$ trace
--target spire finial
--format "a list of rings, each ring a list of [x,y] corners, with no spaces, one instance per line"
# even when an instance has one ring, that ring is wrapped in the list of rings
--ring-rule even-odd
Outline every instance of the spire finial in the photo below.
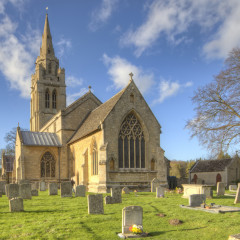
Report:
[[[128,75],[130,76],[130,81],[132,81],[134,79],[132,78],[134,74],[132,72]]]
[[[48,5],[46,8],[46,14],[49,14],[47,13],[48,9]]]
[[[89,88],[88,86],[89,89],[89,92],[91,92],[91,86],[89,84]]]

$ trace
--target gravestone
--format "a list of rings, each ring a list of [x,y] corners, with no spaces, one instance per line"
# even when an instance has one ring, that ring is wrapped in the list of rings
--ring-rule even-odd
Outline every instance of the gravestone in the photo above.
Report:
[[[0,192],[0,197],[2,197],[2,192]]]
[[[5,189],[6,181],[0,181],[0,191],[4,196],[6,194]]]
[[[25,183],[27,184],[20,184],[19,187],[19,196],[23,199],[32,199],[31,190],[31,184],[29,183]]]
[[[61,185],[61,197],[72,197],[72,186],[71,181],[65,181],[67,182],[62,182]]]
[[[40,184],[40,191],[46,191],[46,183],[43,181],[41,181]]]
[[[164,197],[165,188],[161,186],[158,186],[156,189],[156,198]]]
[[[34,190],[39,190],[39,182],[33,182],[31,185],[31,189]]]
[[[238,186],[235,198],[234,204],[239,203],[240,201],[240,183],[238,183]]]
[[[202,203],[206,201],[206,195],[204,194],[193,194],[189,196],[189,206],[192,207],[197,207],[201,205]]]
[[[160,180],[159,180],[156,178],[154,178],[151,182],[151,192],[156,192],[156,187],[160,186]]]
[[[9,192],[9,184],[6,184],[5,187],[5,193],[8,198]]]
[[[143,211],[142,207],[138,206],[129,206],[124,208],[123,207],[122,214],[122,233],[118,235],[120,236],[121,235],[130,234],[131,236],[132,232],[128,229],[135,224],[137,225],[141,225],[142,227],[143,221]]]
[[[122,193],[125,194],[129,194],[130,192],[130,191],[128,187],[124,187],[122,190]]]
[[[37,189],[33,189],[32,191],[31,189],[31,195],[34,196],[38,196],[38,190]]]
[[[104,214],[103,199],[103,195],[101,194],[97,194],[95,195],[88,195],[88,214]]]
[[[23,199],[21,198],[13,198],[9,200],[9,208],[10,212],[17,212],[24,211],[23,203]]]
[[[106,196],[105,199],[105,204],[109,204],[122,203],[121,192],[121,188],[119,187],[114,187],[112,188],[111,189],[111,196]]]
[[[18,183],[19,185],[22,184],[27,184],[28,183],[29,185],[30,181],[25,179],[21,179],[21,181],[20,179]]]
[[[85,197],[86,187],[83,185],[80,185],[76,186],[75,198],[76,197]]]
[[[229,191],[236,191],[237,189],[237,185],[229,185]]]
[[[10,199],[14,198],[19,197],[19,185],[17,184],[9,184],[7,187],[8,194],[8,198]]]
[[[225,192],[225,184],[222,182],[218,182],[217,185],[217,196],[224,196]]]
[[[49,183],[48,192],[49,190],[49,195],[58,195],[58,184],[56,183]]]

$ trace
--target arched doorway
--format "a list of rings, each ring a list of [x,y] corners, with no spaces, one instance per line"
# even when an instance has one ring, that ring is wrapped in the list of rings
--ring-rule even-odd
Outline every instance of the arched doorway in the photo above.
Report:
[[[222,178],[220,174],[218,173],[216,177],[216,183],[223,181],[222,180]]]
[[[195,173],[193,178],[195,185],[197,182],[197,178],[198,178],[196,174]]]

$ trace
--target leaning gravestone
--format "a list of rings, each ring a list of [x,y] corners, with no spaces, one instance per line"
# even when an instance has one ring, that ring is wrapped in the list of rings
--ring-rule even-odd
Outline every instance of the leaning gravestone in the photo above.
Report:
[[[48,192],[49,190],[49,195],[58,195],[58,184],[56,183],[49,183]]]
[[[10,212],[17,212],[24,211],[23,203],[23,199],[21,198],[13,198],[9,200],[9,208]]]
[[[142,207],[138,206],[129,206],[122,209],[122,233],[120,233],[117,235],[121,238],[126,238],[132,236],[134,236],[132,232],[128,229],[134,225],[138,225],[142,226],[143,222],[143,211]]]
[[[72,186],[71,181],[65,181],[67,182],[62,182],[61,185],[61,197],[72,197]]]
[[[206,195],[204,194],[193,194],[189,196],[189,206],[192,207],[197,207],[199,206],[206,201]]]
[[[237,185],[229,185],[229,191],[236,191],[237,189]]]
[[[6,181],[0,181],[0,192],[4,195],[5,193],[6,195],[5,190]]]
[[[25,183],[27,184],[20,184],[19,187],[19,194],[22,199],[32,199],[31,188],[31,184],[29,183]]]
[[[165,188],[161,186],[158,186],[156,189],[156,198],[164,197]]]
[[[217,196],[224,196],[225,192],[225,184],[222,182],[218,182],[217,185]]]
[[[46,191],[46,183],[43,181],[41,181],[40,184],[40,191]]]
[[[19,185],[17,184],[9,184],[8,187],[8,198],[10,199],[14,198],[19,197]]]
[[[34,196],[38,196],[38,190],[37,189],[33,189],[32,191],[31,189],[31,195]]]
[[[76,185],[76,190],[75,197],[85,197],[86,187],[83,185],[78,185],[77,187]]]
[[[156,187],[160,186],[160,180],[159,180],[156,178],[154,178],[151,182],[151,192],[156,192]]]
[[[239,203],[240,201],[240,183],[238,183],[237,193],[236,194],[234,204]]]
[[[95,195],[88,195],[88,214],[104,214],[103,199],[103,195],[101,194],[97,194]]]
[[[111,204],[120,203],[122,202],[121,193],[121,188],[119,187],[115,187],[111,188],[111,196],[106,196],[105,199],[105,204]]]
[[[122,193],[125,194],[129,194],[130,191],[128,187],[124,187],[122,190]]]

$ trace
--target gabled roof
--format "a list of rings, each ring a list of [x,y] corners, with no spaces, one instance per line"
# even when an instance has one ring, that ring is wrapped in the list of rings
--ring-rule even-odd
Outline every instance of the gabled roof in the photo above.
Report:
[[[68,143],[72,143],[85,136],[99,129],[100,124],[103,123],[103,122],[116,104],[128,86],[122,90],[107,101],[106,102],[102,104],[91,112],[85,121],[81,124],[79,128],[69,141]]]
[[[23,145],[34,146],[46,146],[61,147],[61,144],[56,133],[40,132],[22,131],[20,131],[21,135],[21,138]]]
[[[193,166],[190,171],[191,173],[204,172],[215,172],[224,171],[226,167],[230,164],[233,159],[231,157],[230,159],[212,160],[200,160],[196,162]]]

